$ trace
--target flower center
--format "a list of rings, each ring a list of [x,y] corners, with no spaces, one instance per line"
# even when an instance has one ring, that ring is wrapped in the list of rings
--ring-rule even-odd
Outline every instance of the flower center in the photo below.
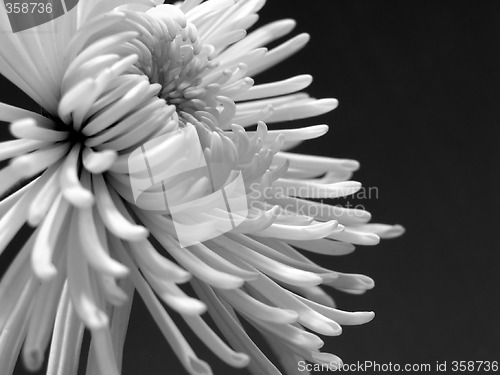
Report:
[[[66,142],[70,143],[71,145],[80,144],[80,145],[84,145],[87,138],[81,131],[76,130],[71,127],[66,127],[67,130],[69,128],[69,133]]]
[[[67,136],[64,140],[65,143],[69,143],[72,146],[76,144],[84,145],[88,138],[80,129],[76,129],[72,126],[68,126],[58,117],[51,114],[42,107],[41,110],[41,114],[46,117],[53,121],[56,130],[60,131],[67,132]]]
[[[198,111],[216,110],[218,104],[216,97],[220,89],[220,85],[210,81],[210,74],[217,65],[210,60],[215,48],[209,45],[203,45],[197,37],[197,31],[194,25],[186,21],[183,15],[162,12],[158,11],[141,15],[141,35],[132,44],[141,52],[136,67],[149,78],[150,82],[160,84],[162,88],[158,95],[168,103],[175,106],[181,122],[187,122],[186,114],[193,115]]]

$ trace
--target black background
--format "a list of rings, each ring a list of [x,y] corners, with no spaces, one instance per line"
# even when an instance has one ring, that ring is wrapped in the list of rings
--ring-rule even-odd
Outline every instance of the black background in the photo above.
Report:
[[[284,125],[291,127],[327,123],[331,131],[323,138],[298,147],[297,151],[360,160],[361,168],[352,178],[378,190],[378,197],[357,202],[372,212],[374,222],[401,223],[408,229],[402,238],[384,241],[376,247],[358,247],[355,253],[344,257],[313,257],[318,261],[336,270],[367,274],[376,280],[376,288],[360,296],[333,294],[339,307],[348,310],[374,310],[376,318],[363,327],[346,327],[341,337],[327,338],[324,350],[336,353],[347,363],[369,360],[385,363],[431,363],[456,360],[500,360],[499,247],[498,243],[500,198],[499,155],[500,93],[500,1],[430,1],[316,0],[302,1],[270,0],[262,11],[260,24],[281,18],[295,18],[299,23],[293,34],[309,32],[313,38],[306,48],[286,62],[256,78],[257,83],[286,78],[295,74],[310,73],[316,78],[307,91],[314,97],[334,97],[340,100],[340,107],[328,115]],[[139,302],[134,310],[125,353],[124,374],[184,374],[183,370]],[[194,345],[201,357],[213,363],[214,374],[246,374],[228,367],[195,341]],[[1,100],[12,103],[13,99],[2,80]]]

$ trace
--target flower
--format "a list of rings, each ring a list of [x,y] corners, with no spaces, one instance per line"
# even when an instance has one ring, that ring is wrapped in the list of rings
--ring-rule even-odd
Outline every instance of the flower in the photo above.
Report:
[[[297,154],[287,151],[300,142],[324,135],[329,127],[323,124],[300,129],[268,130],[267,124],[319,115],[336,108],[336,99],[315,99],[298,92],[308,86],[312,77],[304,75],[282,81],[255,85],[252,77],[292,55],[306,44],[308,36],[303,33],[269,51],[264,46],[294,29],[294,21],[284,20],[266,25],[246,35],[265,1],[247,0],[187,0],[175,6],[147,0],[82,1],[63,16],[29,30],[11,33],[5,7],[0,7],[0,73],[16,84],[45,110],[41,115],[0,102],[0,120],[10,122],[10,130],[17,139],[0,143],[0,160],[11,160],[0,172],[0,194],[7,195],[0,203],[0,254],[26,222],[34,228],[0,282],[0,368],[10,375],[20,353],[26,367],[33,370],[41,368],[50,339],[47,374],[76,374],[84,327],[92,333],[87,371],[118,375],[134,289],[138,292],[171,347],[190,374],[211,374],[210,365],[199,359],[170,316],[169,309],[179,314],[198,337],[220,358],[235,367],[247,366],[253,374],[280,374],[278,368],[258,349],[241,324],[241,318],[253,325],[271,345],[286,371],[300,360],[321,363],[341,362],[339,358],[319,350],[324,343],[315,333],[330,336],[341,334],[341,325],[362,324],[373,319],[373,312],[347,312],[336,309],[332,298],[318,285],[326,285],[345,292],[361,293],[374,286],[369,276],[331,271],[310,261],[301,251],[341,256],[354,250],[354,245],[376,245],[380,238],[401,235],[403,227],[368,223],[371,214],[363,210],[330,206],[307,198],[335,198],[355,193],[361,185],[349,179],[358,166],[357,161]],[[169,197],[182,202],[203,202],[202,206],[221,212],[206,195],[227,189],[240,175],[244,186],[245,214],[237,216],[239,225],[186,247],[181,246],[172,206],[165,207],[160,184],[142,190],[140,200],[133,193],[130,157],[153,141],[154,167],[172,173],[180,163],[190,162],[193,138],[184,130],[194,128],[211,177],[186,172],[167,183]],[[229,345],[202,318],[206,310]],[[177,285],[189,282],[197,295],[192,297]],[[193,216],[183,216],[181,224],[189,223]]]

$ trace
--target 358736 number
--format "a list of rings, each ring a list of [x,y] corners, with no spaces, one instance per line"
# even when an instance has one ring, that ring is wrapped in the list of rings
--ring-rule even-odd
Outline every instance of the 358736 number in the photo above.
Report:
[[[482,371],[486,372],[490,371],[495,372],[499,370],[499,365],[498,361],[477,361],[479,360],[474,361],[470,360],[471,361],[452,361],[452,371],[457,372],[473,372]]]
[[[33,14],[37,13],[39,14],[48,13],[52,13],[52,2],[42,3],[33,2],[27,3],[20,3],[17,2],[13,3],[5,3],[6,10],[8,14],[14,13],[15,14]]]

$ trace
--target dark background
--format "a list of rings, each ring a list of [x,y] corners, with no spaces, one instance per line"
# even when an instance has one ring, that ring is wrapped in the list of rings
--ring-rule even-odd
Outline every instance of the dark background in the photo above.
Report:
[[[384,241],[376,247],[358,247],[355,253],[340,258],[312,257],[335,270],[367,274],[375,279],[376,288],[360,296],[333,294],[339,307],[348,310],[374,310],[377,318],[362,327],[345,327],[341,337],[327,338],[324,350],[337,354],[347,363],[369,360],[385,363],[433,363],[446,360],[500,360],[500,294],[498,242],[500,198],[499,155],[500,95],[500,1],[388,1],[358,0],[302,1],[270,0],[262,11],[260,24],[281,18],[295,18],[299,24],[292,34],[308,31],[313,38],[307,47],[288,61],[256,78],[257,83],[286,78],[297,74],[310,73],[316,78],[307,91],[314,97],[337,97],[341,105],[333,113],[288,126],[328,123],[332,128],[326,136],[299,147],[298,151],[360,160],[361,168],[352,178],[378,190],[378,197],[358,202],[372,212],[374,222],[401,223],[408,229],[402,238]],[[184,374],[182,369],[141,304],[137,304],[133,314],[125,355],[124,374]],[[212,362],[215,374],[246,374],[230,368],[214,358],[203,346],[195,344],[200,357]],[[12,103],[11,94],[2,89],[0,100]]]

